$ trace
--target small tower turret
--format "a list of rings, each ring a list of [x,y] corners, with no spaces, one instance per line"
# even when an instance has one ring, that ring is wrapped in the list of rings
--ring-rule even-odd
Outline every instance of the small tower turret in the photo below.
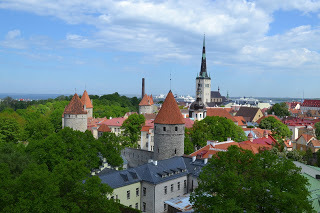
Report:
[[[63,114],[63,122],[62,126],[65,127],[69,127],[75,130],[78,130],[84,132],[87,130],[87,111],[83,109],[83,105],[78,95],[76,94],[75,94],[68,105],[66,107]]]
[[[88,119],[90,117],[93,117],[93,106],[88,94],[86,90],[85,90],[81,98],[81,103],[83,104],[84,110],[87,110],[88,115]]]
[[[150,114],[154,112],[153,107],[154,109],[154,104],[152,95],[150,96],[149,96],[146,94],[145,94],[142,99],[140,103],[139,104],[139,114],[143,114],[147,113]]]
[[[184,153],[184,141],[185,121],[182,115],[174,97],[170,90],[164,102],[163,103],[161,108],[154,121],[154,160],[161,160],[170,158],[176,156],[182,156]]]

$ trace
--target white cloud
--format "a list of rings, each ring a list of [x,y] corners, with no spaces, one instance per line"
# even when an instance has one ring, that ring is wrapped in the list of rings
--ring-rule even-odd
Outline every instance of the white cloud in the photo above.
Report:
[[[20,30],[16,29],[15,30],[9,31],[6,36],[6,39],[11,40],[9,39],[14,39],[20,36],[21,34]]]

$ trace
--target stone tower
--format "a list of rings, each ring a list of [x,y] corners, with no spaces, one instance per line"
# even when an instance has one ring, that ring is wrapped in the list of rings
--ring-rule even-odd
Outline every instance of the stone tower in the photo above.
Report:
[[[81,103],[83,104],[84,110],[86,110],[88,114],[87,116],[89,117],[87,118],[92,117],[93,117],[93,106],[91,101],[86,90],[85,90],[81,98]]]
[[[83,105],[78,95],[76,94],[75,94],[68,105],[66,107],[63,114],[63,121],[62,125],[64,129],[64,127],[69,127],[75,130],[78,130],[83,132],[87,130],[87,111],[83,109]]]
[[[139,104],[139,114],[144,114],[146,113],[150,114],[154,112],[154,106],[153,106],[154,104],[152,95],[150,96],[149,96],[146,94],[145,93],[140,103]]]
[[[199,93],[202,101],[204,103],[211,102],[211,78],[208,76],[206,64],[206,59],[205,42],[205,38],[204,36],[203,42],[202,59],[201,64],[201,68],[199,76],[196,79],[196,94]]]
[[[185,123],[184,119],[182,115],[174,97],[170,90],[164,102],[163,103],[161,108],[154,121],[154,160],[161,160],[170,158],[176,156],[182,156],[184,153],[184,143]]]

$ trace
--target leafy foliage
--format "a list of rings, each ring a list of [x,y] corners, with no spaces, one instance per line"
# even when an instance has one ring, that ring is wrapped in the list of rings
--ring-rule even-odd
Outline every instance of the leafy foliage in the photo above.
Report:
[[[274,137],[284,139],[291,136],[292,134],[292,133],[287,126],[280,121],[275,118],[271,116],[269,117],[267,117],[261,120],[259,127],[263,129],[268,129],[272,131]]]
[[[285,102],[281,102],[283,103],[276,103],[272,108],[267,111],[269,115],[270,114],[274,113],[277,116],[282,117],[286,116],[290,116],[290,111],[289,113],[288,108]]]
[[[192,129],[190,130],[190,134],[184,136],[187,137],[191,137],[191,140],[194,146],[201,147],[205,146],[207,140],[211,140],[226,141],[228,137],[231,137],[234,141],[238,141],[237,142],[246,140],[246,136],[244,132],[241,127],[240,127],[235,124],[230,120],[223,117],[215,116],[207,116],[206,118],[198,122],[195,122]]]
[[[130,142],[128,145],[131,147],[136,147],[138,146],[137,142],[140,136],[140,131],[142,127],[145,123],[145,117],[141,114],[131,114],[123,123],[122,128],[124,129],[123,134],[123,135],[128,137]]]
[[[300,174],[301,169],[296,167],[291,160],[284,158],[280,158],[267,150],[255,155],[250,151],[239,148],[235,146],[230,146],[227,152],[218,152],[217,156],[214,156],[203,169],[199,178],[199,186],[191,196],[191,201],[194,202],[194,207],[197,212],[293,212],[312,212],[312,208],[311,204],[308,200],[309,193],[306,184],[308,183],[307,179]]]
[[[315,127],[314,125],[315,129],[315,133],[318,140],[320,140],[320,122],[315,123]]]

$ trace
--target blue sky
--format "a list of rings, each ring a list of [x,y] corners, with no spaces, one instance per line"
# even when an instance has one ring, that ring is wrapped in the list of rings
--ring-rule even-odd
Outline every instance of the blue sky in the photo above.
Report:
[[[212,78],[212,90],[216,90],[219,85],[223,96],[228,92],[232,96],[301,97],[303,92],[307,98],[319,97],[320,85],[320,1],[304,0],[290,0],[286,1],[270,0],[243,1],[235,0],[208,0],[146,1],[140,0],[122,1],[100,0],[93,1],[83,0],[60,0],[52,1],[30,0],[1,0],[0,8],[0,93],[47,93],[72,94],[76,90],[81,94],[85,86],[90,94],[104,94],[116,92],[123,94],[140,94],[142,77],[146,77],[146,93],[155,95],[167,93],[170,88],[170,72],[172,76],[172,89],[174,93],[195,95],[195,78],[200,68],[203,33],[206,33],[207,68]]]

